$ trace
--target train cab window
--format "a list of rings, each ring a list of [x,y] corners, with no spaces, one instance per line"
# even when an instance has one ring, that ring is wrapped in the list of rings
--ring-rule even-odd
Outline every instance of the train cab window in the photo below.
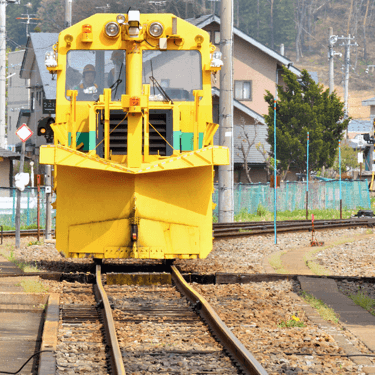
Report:
[[[202,90],[202,76],[201,57],[200,52],[195,50],[184,51],[166,50],[168,51],[150,50],[143,52],[143,84],[150,84],[150,100],[155,101],[163,101],[166,99],[163,94],[158,88],[158,84],[162,87],[164,91],[170,99],[178,101],[194,101],[193,90]]]
[[[69,52],[67,56],[66,81],[66,90],[78,90],[77,101],[96,101],[103,92],[104,88],[112,88],[112,100],[121,100],[121,95],[125,94],[125,51],[121,50],[88,50],[75,50]],[[67,95],[68,100],[70,99]]]

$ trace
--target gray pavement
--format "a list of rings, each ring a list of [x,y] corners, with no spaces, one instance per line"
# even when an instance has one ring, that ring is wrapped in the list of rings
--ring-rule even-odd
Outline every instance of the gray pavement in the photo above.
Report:
[[[351,332],[361,341],[366,345],[369,350],[369,354],[375,354],[375,316],[371,314],[356,304],[349,298],[340,292],[335,281],[331,279],[321,278],[313,278],[305,276],[299,276],[298,279],[301,285],[302,290],[310,294],[323,301],[328,306],[332,308],[338,315],[339,319],[343,326]],[[364,368],[365,374],[375,374],[375,368]]]

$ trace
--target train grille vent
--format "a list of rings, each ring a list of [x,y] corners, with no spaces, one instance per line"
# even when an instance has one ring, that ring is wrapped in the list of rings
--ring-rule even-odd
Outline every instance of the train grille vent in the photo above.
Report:
[[[166,156],[166,147],[167,145],[165,140],[167,137],[167,130],[166,128],[167,122],[165,113],[158,114],[150,113],[149,117],[149,121],[151,125],[149,125],[149,155],[155,155]]]
[[[123,155],[127,154],[127,134],[128,124],[127,119],[123,120],[126,115],[123,111],[111,111],[110,116],[110,140],[109,144],[112,155]]]
[[[173,129],[172,110],[150,110],[149,117],[149,121],[152,125],[149,125],[149,154],[152,155],[169,156],[173,154],[173,150],[171,146],[173,142]],[[112,155],[127,155],[127,139],[128,123],[127,119],[123,120],[126,115],[123,111],[116,111],[114,110],[110,112],[110,138],[109,145]],[[104,135],[104,121],[100,121],[99,137],[97,141],[98,146],[97,151],[99,156],[103,157],[103,151],[104,141],[102,142]],[[142,153],[144,153],[144,131],[142,134]]]

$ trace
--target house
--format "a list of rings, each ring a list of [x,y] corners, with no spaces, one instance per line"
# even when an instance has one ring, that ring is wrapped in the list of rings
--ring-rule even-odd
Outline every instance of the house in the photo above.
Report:
[[[19,50],[21,51],[9,52],[8,55],[8,71],[7,110],[7,142],[9,150],[15,151],[16,144],[20,142],[20,139],[16,136],[17,122],[21,112],[28,111],[29,105],[28,79],[24,79],[19,77],[22,62],[25,50]]]
[[[363,174],[366,175],[366,171],[372,173],[372,166],[373,162],[372,157],[372,145],[367,143],[364,139],[364,134],[372,135],[373,123],[369,120],[360,120],[352,119],[349,123],[347,131],[348,139],[348,144],[354,149],[363,151],[363,159],[364,165]]]
[[[47,142],[45,138],[37,135],[37,129],[39,120],[50,115],[51,112],[45,108],[43,104],[56,99],[56,78],[47,71],[44,62],[46,52],[51,51],[53,46],[58,40],[58,33],[30,33],[26,46],[26,50],[23,57],[20,72],[20,78],[29,80],[29,108],[20,111],[17,123],[17,128],[25,122],[35,134],[26,142],[26,152],[29,156],[33,156],[36,161],[39,154],[39,147]],[[17,150],[20,149],[21,144],[19,141],[16,145]]]
[[[247,182],[246,175],[243,169],[244,160],[242,156],[241,147],[245,140],[244,131],[246,131],[251,141],[255,139],[255,144],[251,147],[248,159],[252,182],[266,182],[268,177],[265,168],[266,164],[263,156],[254,145],[260,142],[266,151],[270,151],[270,145],[266,142],[267,130],[263,115],[268,113],[268,105],[264,99],[266,91],[275,92],[276,86],[276,74],[278,74],[278,83],[282,86],[281,66],[288,66],[295,75],[300,75],[300,71],[292,65],[292,61],[249,36],[240,30],[234,27],[233,51],[234,109],[234,160],[235,182]],[[211,41],[219,51],[220,35],[220,17],[213,15],[207,15],[192,19],[187,19],[187,21],[203,29],[209,33]],[[218,122],[219,112],[220,78],[218,73],[217,81],[213,90],[213,113],[214,121]],[[295,180],[296,176],[288,173],[288,180]],[[218,145],[219,135],[215,134],[214,142]]]
[[[13,187],[13,160],[20,159],[20,154],[9,150],[8,149],[0,148],[0,188],[6,188]],[[8,192],[3,193],[8,195]]]
[[[362,106],[370,106],[370,120],[373,121],[375,117],[375,97],[368,99],[362,101]]]

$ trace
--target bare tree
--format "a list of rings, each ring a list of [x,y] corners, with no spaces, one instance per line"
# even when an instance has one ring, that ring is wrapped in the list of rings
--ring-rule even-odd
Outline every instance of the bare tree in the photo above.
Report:
[[[243,161],[243,167],[245,171],[248,182],[252,183],[251,179],[250,174],[251,167],[248,166],[248,159],[251,148],[254,146],[257,136],[258,131],[257,127],[259,123],[258,121],[255,122],[252,134],[250,134],[250,125],[246,125],[243,117],[241,117],[241,124],[236,126],[238,126],[241,128],[241,132],[239,137],[238,137],[241,141],[239,146],[234,147],[241,152],[236,155],[241,157]]]
[[[363,52],[364,50],[364,55],[363,57],[366,62],[367,60],[367,53],[366,36],[366,24],[368,13],[369,8],[370,0],[367,1],[366,12],[364,17],[363,26],[363,41],[364,45]]]
[[[265,165],[265,169],[267,173],[267,179],[269,182],[271,174],[274,170],[274,158],[271,157],[269,152],[266,150],[264,145],[260,142],[256,143],[256,148],[261,155],[262,155]],[[290,162],[287,167],[287,169],[281,172],[280,170],[281,169],[276,169],[276,171],[279,175],[280,171],[281,173],[281,180],[284,181],[290,168]]]
[[[308,0],[296,0],[296,9],[295,13],[296,25],[296,29],[297,29],[295,42],[296,50],[296,62],[299,62],[300,58],[300,57],[304,56],[302,54],[302,35],[305,17],[306,15],[306,1]]]
[[[269,182],[271,174],[271,170],[273,170],[272,159],[269,154],[269,153],[265,148],[264,143],[263,145],[260,141],[256,144],[256,148],[262,156],[263,159],[265,164],[265,169],[267,173],[267,179]]]

